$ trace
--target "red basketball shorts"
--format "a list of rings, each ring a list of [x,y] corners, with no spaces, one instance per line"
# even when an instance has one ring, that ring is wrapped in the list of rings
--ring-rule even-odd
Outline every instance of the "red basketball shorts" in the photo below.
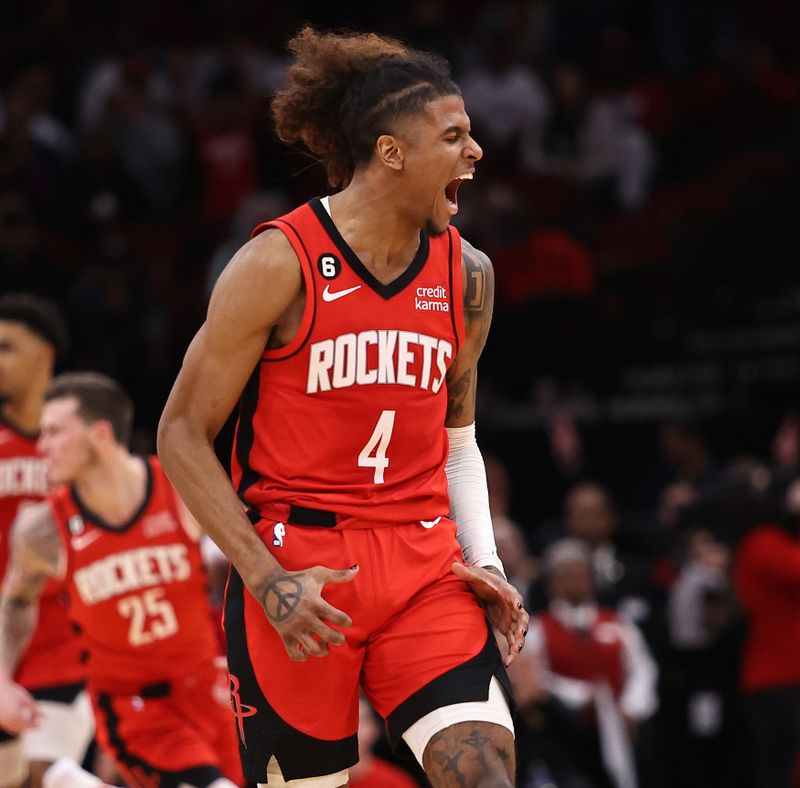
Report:
[[[226,595],[225,625],[234,712],[236,717],[245,777],[264,783],[268,759],[274,754],[286,780],[336,773],[358,761],[356,736],[360,687],[387,724],[392,743],[399,744],[403,733],[412,723],[434,709],[455,703],[486,700],[492,674],[506,681],[500,658],[483,611],[467,584],[452,575],[451,562],[463,560],[454,523],[443,517],[433,528],[415,524],[369,528],[314,527],[261,519],[254,527],[282,567],[292,572],[318,565],[340,570],[358,564],[361,570],[350,583],[325,585],[322,596],[333,606],[347,613],[353,621],[343,646],[332,646],[328,656],[300,662],[290,660],[282,641],[259,604],[243,586],[240,577],[232,571]]]
[[[111,754],[131,788],[161,788],[185,783],[203,788],[223,776],[239,784],[243,783],[238,754],[234,720],[227,699],[227,673],[224,664],[210,665],[173,682],[149,685],[139,690],[137,694],[113,694],[97,691],[91,692],[97,726],[97,738],[100,745]]]

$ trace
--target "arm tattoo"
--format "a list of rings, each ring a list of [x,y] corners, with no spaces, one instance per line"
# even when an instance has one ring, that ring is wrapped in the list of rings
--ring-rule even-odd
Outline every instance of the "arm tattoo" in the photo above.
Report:
[[[467,420],[474,411],[477,382],[476,364],[486,342],[491,322],[494,297],[494,274],[489,258],[462,238],[462,268],[464,291],[465,342],[447,376],[447,404],[446,425],[461,420]]]
[[[269,582],[263,596],[262,604],[269,620],[275,623],[280,623],[287,620],[295,611],[301,602],[304,591],[303,585],[296,576],[282,575]]]
[[[4,593],[0,599],[0,670],[4,671],[8,676],[12,676],[35,630],[38,617],[38,593],[44,585],[44,576],[31,579],[26,589],[21,589],[20,595],[8,595]],[[30,591],[36,591],[34,598],[30,598]]]
[[[57,575],[61,558],[61,544],[57,529],[47,505],[28,508],[18,518],[13,527],[11,559],[0,597],[0,669],[12,674],[35,629],[38,616],[38,599],[48,577]]]
[[[446,416],[447,420],[459,418],[463,413],[467,396],[473,392],[477,379],[473,369],[468,369],[462,376],[453,382],[448,384],[447,394],[448,392],[447,412]]]
[[[462,253],[464,284],[464,303],[466,327],[468,339],[476,342],[476,355],[479,355],[485,344],[491,322],[494,300],[494,274],[491,262],[486,254],[478,250],[462,238]]]

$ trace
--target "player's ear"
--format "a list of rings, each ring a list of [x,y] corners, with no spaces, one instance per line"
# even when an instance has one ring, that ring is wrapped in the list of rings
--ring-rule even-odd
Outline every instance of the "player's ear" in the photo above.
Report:
[[[101,419],[91,424],[90,429],[90,433],[95,440],[105,443],[112,443],[116,442],[116,439],[112,425],[108,420]]]
[[[396,136],[385,134],[378,137],[376,144],[376,154],[382,163],[394,170],[398,171],[402,169],[404,161],[404,154],[401,141]]]

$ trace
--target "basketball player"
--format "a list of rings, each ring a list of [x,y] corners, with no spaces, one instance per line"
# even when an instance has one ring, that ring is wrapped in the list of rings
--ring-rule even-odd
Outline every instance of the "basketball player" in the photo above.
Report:
[[[48,481],[53,485],[65,485],[44,503],[24,509],[14,524],[11,560],[0,607],[0,682],[8,688],[13,668],[30,635],[41,590],[47,578],[63,579],[68,584],[72,616],[82,629],[88,654],[87,676],[100,745],[111,754],[129,785],[135,788],[232,787],[239,774],[234,723],[228,704],[227,680],[208,601],[197,530],[155,458],[139,458],[128,451],[133,409],[129,397],[113,380],[99,374],[79,373],[56,377],[46,394],[39,445],[48,462]],[[19,731],[37,717],[32,700],[18,685],[9,685],[13,696],[0,705],[0,723]]]
[[[43,498],[47,491],[45,461],[38,453],[36,445],[45,391],[50,382],[56,357],[66,344],[66,328],[60,315],[50,303],[31,295],[17,294],[0,297],[0,579],[6,574],[10,526],[20,509]],[[43,590],[37,626],[28,648],[19,661],[15,678],[38,700],[34,711],[40,723],[21,737],[11,730],[0,730],[0,787],[18,786],[28,775],[32,787],[39,788],[43,772],[61,756],[82,760],[94,730],[89,701],[83,689],[85,671],[81,661],[82,646],[68,619],[63,585],[51,581]],[[4,687],[0,686],[0,703],[5,696]]]
[[[192,342],[162,418],[158,445],[165,468],[191,510],[233,563],[224,613],[231,677],[245,776],[262,784],[331,788],[347,784],[347,768],[357,760],[358,683],[386,722],[394,744],[407,743],[435,786],[511,786],[514,776],[514,742],[504,666],[485,616],[507,640],[507,664],[521,650],[528,620],[519,593],[506,581],[494,545],[483,462],[474,434],[476,365],[488,333],[493,297],[491,263],[450,228],[460,184],[471,178],[482,152],[472,137],[461,97],[444,61],[375,35],[321,34],[307,27],[289,43],[297,59],[289,72],[289,86],[273,103],[278,133],[288,143],[301,141],[326,163],[331,184],[344,189],[256,228],[252,240],[237,253],[216,285],[205,324]],[[238,399],[241,403],[233,456],[233,489],[213,453],[212,440]]]

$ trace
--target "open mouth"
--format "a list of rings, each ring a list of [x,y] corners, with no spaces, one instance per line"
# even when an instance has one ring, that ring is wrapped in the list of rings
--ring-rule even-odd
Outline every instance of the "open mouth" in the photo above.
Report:
[[[461,185],[464,180],[471,180],[474,174],[470,173],[465,173],[452,181],[446,186],[444,192],[446,205],[451,215],[455,215],[458,211],[458,206],[457,193]]]

